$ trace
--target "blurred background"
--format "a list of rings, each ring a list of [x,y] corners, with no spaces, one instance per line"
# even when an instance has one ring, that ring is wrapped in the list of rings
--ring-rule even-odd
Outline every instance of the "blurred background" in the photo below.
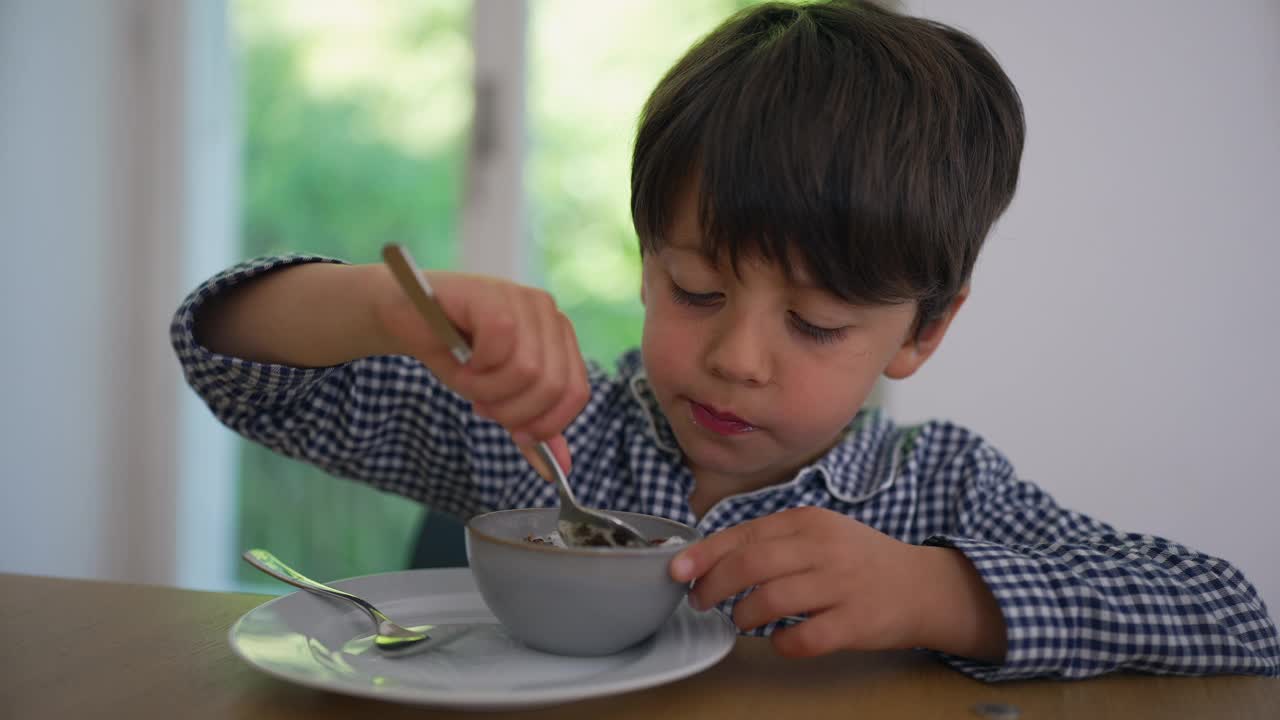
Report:
[[[246,444],[221,427],[183,384],[168,343],[167,322],[183,296],[202,280],[240,259],[304,251],[370,263],[388,240],[410,244],[421,265],[500,274],[549,289],[576,324],[585,353],[605,366],[639,338],[638,255],[628,213],[630,146],[639,109],[664,70],[744,0],[386,0],[377,3],[243,0],[0,0],[0,236],[4,241],[0,520],[0,571],[281,592],[237,560],[242,548],[266,546],[315,577],[328,579],[405,568],[431,509],[331,477]],[[915,0],[900,7],[971,31],[995,53],[1022,93],[1030,129],[1019,194],[980,258],[972,297],[940,352],[915,379],[882,386],[879,399],[900,422],[943,416],[981,431],[1061,502],[1128,529],[1168,536],[1239,564],[1275,608],[1280,602],[1280,568],[1267,539],[1280,503],[1280,460],[1269,445],[1280,423],[1274,271],[1280,264],[1275,209],[1280,193],[1280,4],[1263,0],[1221,3],[1085,0],[1073,3]]]

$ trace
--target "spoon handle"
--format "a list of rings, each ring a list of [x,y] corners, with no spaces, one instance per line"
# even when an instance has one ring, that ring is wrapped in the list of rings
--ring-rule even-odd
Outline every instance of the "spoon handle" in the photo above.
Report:
[[[449,347],[451,353],[461,365],[466,365],[471,357],[472,351],[468,344],[445,314],[434,296],[434,292],[425,277],[417,271],[414,263],[406,248],[399,244],[389,243],[383,247],[382,254],[385,262],[390,268],[398,283],[427,322],[433,333]]]
[[[539,457],[554,475],[562,503],[567,499],[571,506],[577,506],[577,502],[562,468],[554,456],[547,442],[539,442],[536,446],[536,451]]]
[[[250,564],[259,570],[289,585],[318,594],[348,601],[356,605],[366,612],[375,624],[386,621],[386,617],[372,605],[363,599],[313,580],[299,573],[281,561],[269,551],[262,549],[252,549],[243,553],[242,557]]]
[[[426,278],[419,272],[407,248],[399,244],[389,243],[382,250],[383,261],[389,266],[398,283],[430,326],[433,333],[449,347],[451,353],[460,364],[465,365],[470,359],[472,350],[440,306]],[[538,456],[554,475],[561,499],[567,498],[572,506],[577,505],[566,476],[546,442],[539,442],[535,448]]]
[[[455,359],[464,366],[471,358],[471,349],[440,306],[426,278],[418,271],[407,249],[397,243],[389,243],[383,246],[382,256],[401,288],[410,298],[438,338],[445,342]],[[611,526],[615,537],[619,533],[642,546],[647,543],[643,534],[617,517],[587,509],[578,504],[563,470],[546,442],[536,444],[536,452],[540,460],[551,470],[559,493],[562,522],[568,518],[589,524]],[[610,539],[611,545],[626,544],[626,540]]]

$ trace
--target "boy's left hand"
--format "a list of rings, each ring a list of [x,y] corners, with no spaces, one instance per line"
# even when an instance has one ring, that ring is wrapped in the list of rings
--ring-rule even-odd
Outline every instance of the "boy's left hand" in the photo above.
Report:
[[[681,553],[672,561],[671,575],[680,582],[697,579],[689,601],[697,609],[707,609],[749,588],[756,588],[734,606],[733,620],[740,630],[750,630],[789,616],[808,613],[806,621],[771,633],[774,647],[781,654],[791,656],[817,655],[841,649],[873,650],[922,646],[968,656],[997,660],[1004,655],[1004,625],[994,598],[961,552],[943,548],[915,546],[900,542],[851,518],[826,509],[806,507],[783,511],[718,532]]]

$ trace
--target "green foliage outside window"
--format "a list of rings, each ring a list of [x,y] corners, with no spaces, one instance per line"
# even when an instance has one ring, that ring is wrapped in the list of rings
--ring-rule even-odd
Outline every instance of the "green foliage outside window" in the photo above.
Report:
[[[444,268],[456,266],[456,232],[470,102],[469,5],[459,0],[426,4],[401,2],[370,3],[236,2],[233,6],[240,49],[243,131],[242,257],[296,252],[321,254],[356,262],[375,262],[383,242],[406,242],[425,266]],[[329,579],[404,568],[424,509],[417,503],[324,473],[246,442],[241,443],[237,542],[240,547],[267,547],[314,577]],[[261,575],[240,564],[237,578],[247,585],[260,585]]]
[[[437,268],[456,267],[458,219],[471,108],[470,4],[466,0],[338,2],[232,0],[239,50],[243,135],[242,257],[296,252],[322,254],[357,262],[375,262],[383,242],[407,242],[422,265]],[[629,163],[637,115],[654,83],[687,46],[744,2],[739,0],[592,2],[585,0],[535,0],[530,4],[529,151],[530,233],[535,246],[535,283],[548,287],[574,322],[585,354],[609,367],[620,352],[638,344],[642,315],[638,294],[639,259],[629,215]],[[265,546],[314,577],[328,579],[399,569],[406,565],[424,510],[416,503],[325,474],[246,442],[241,444],[237,541],[239,548]],[[243,585],[273,590],[250,568],[240,565],[238,579]]]

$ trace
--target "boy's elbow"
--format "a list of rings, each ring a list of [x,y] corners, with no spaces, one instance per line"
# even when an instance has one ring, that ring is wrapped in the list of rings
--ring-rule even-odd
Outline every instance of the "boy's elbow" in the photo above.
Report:
[[[1271,677],[1280,677],[1280,631],[1270,615],[1266,605],[1253,585],[1235,568],[1231,567],[1234,577],[1227,581],[1238,590],[1240,601],[1237,611],[1224,618],[1222,625],[1224,632],[1230,633],[1250,660],[1241,671]]]

